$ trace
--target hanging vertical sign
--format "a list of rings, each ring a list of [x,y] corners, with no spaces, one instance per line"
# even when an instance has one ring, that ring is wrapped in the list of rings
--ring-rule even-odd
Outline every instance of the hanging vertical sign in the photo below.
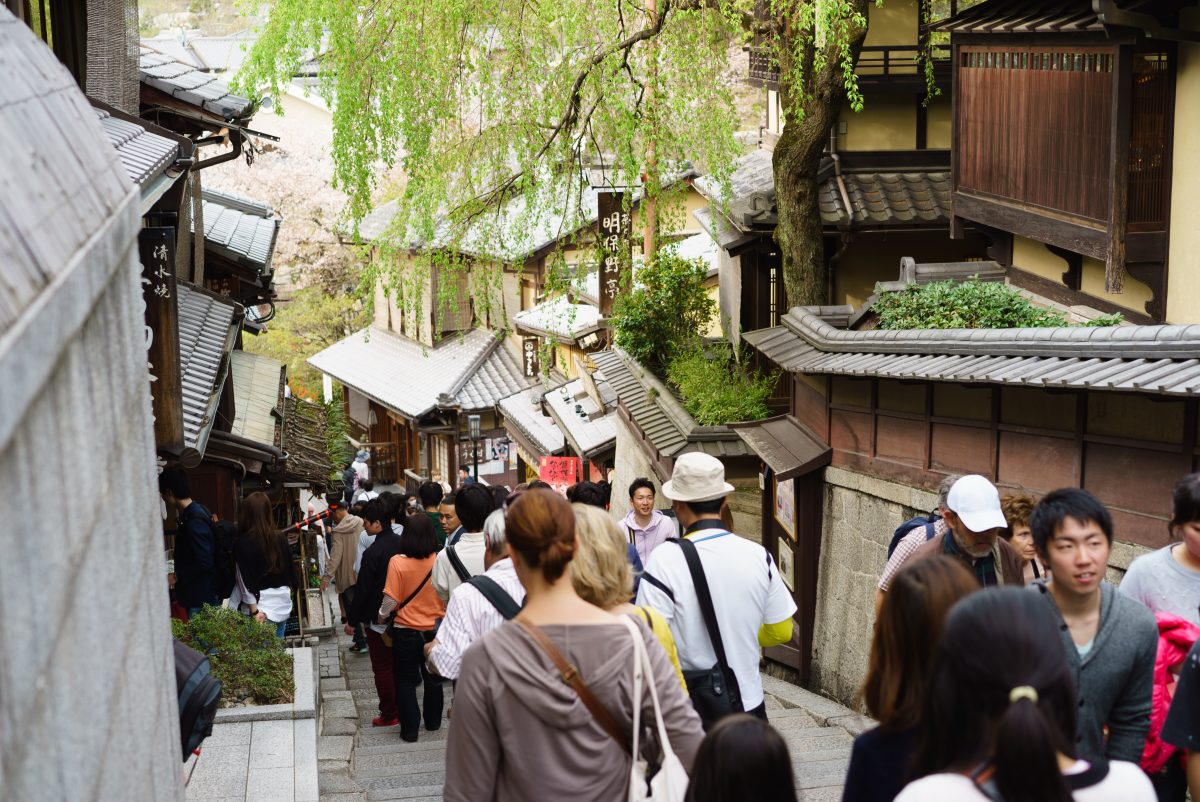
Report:
[[[522,339],[522,349],[523,375],[528,378],[536,377],[540,373],[540,368],[538,358],[538,338],[534,337],[527,337]]]
[[[146,227],[139,231],[139,254],[142,267],[142,279],[149,367],[152,378],[152,404],[156,445],[160,449],[170,450],[183,448],[183,427],[182,394],[179,364],[179,346],[176,278],[172,268],[175,263],[175,229],[171,227]]]
[[[582,474],[580,457],[572,457],[544,456],[540,458],[539,471],[539,478],[550,485],[556,492],[565,495],[567,488],[578,482]]]
[[[630,214],[624,210],[624,193],[614,192],[598,192],[598,201],[600,249],[599,292],[599,303],[601,316],[606,318],[611,315],[613,304],[622,287],[628,288],[629,236],[631,228]]]

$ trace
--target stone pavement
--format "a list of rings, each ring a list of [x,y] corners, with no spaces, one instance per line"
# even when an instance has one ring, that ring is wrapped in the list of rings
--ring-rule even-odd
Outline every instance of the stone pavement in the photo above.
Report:
[[[397,728],[372,728],[371,719],[378,710],[368,656],[347,651],[351,640],[338,630],[343,675],[321,679],[323,706],[319,753],[320,802],[373,802],[387,800],[430,802],[441,799],[444,780],[445,743],[448,721],[436,732],[421,731],[418,743],[401,743]],[[874,723],[835,702],[784,681],[763,676],[769,719],[789,744],[800,802],[839,802],[853,737]],[[449,683],[445,684],[447,710],[452,696]]]

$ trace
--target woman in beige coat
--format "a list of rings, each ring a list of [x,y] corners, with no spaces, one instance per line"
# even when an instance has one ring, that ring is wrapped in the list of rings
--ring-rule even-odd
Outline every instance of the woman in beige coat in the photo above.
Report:
[[[349,513],[342,500],[330,504],[334,525],[332,533],[333,543],[320,587],[323,592],[332,580],[336,583],[343,622],[345,621],[353,596],[353,588],[356,582],[354,567],[358,544],[359,534],[364,530],[364,523],[362,519]]]

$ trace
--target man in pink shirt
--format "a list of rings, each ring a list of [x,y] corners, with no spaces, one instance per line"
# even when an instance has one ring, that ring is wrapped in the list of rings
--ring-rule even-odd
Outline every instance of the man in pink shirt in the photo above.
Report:
[[[678,536],[677,522],[654,507],[656,492],[653,484],[648,478],[642,477],[634,480],[630,485],[629,494],[631,510],[622,522],[622,529],[628,540],[635,547],[642,566],[646,565],[653,550],[670,538]]]

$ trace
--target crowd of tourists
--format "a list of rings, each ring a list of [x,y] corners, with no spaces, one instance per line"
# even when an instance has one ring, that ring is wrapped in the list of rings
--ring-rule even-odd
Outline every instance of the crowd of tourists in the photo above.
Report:
[[[322,587],[336,585],[353,650],[368,652],[378,698],[377,727],[394,727],[406,743],[442,726],[446,681],[454,685],[444,793],[447,800],[669,799],[674,800],[795,800],[793,762],[799,759],[769,723],[760,670],[761,649],[791,641],[796,604],[767,550],[734,532],[723,465],[710,455],[682,455],[661,490],[671,508],[660,508],[655,482],[639,477],[628,489],[630,512],[619,522],[609,514],[611,487],[582,482],[562,495],[536,480],[510,491],[461,478],[456,493],[430,480],[413,496],[375,492],[353,462],[349,490],[326,498],[331,517]],[[1111,514],[1095,497],[1080,489],[1057,490],[1036,501],[1026,493],[1001,493],[983,476],[948,476],[938,489],[938,508],[897,528],[877,588],[876,622],[861,702],[879,725],[855,738],[843,802],[977,800],[1181,802],[1200,787],[1200,474],[1184,477],[1174,489],[1169,545],[1133,560],[1118,588],[1106,581],[1115,530]],[[271,527],[267,497],[255,493],[242,504],[236,582],[244,611],[280,627],[290,610],[288,542]],[[166,472],[163,498],[177,509],[181,530],[198,529],[207,512],[190,498],[184,475]],[[177,598],[192,611],[204,603],[193,566],[204,559],[176,546]]]

